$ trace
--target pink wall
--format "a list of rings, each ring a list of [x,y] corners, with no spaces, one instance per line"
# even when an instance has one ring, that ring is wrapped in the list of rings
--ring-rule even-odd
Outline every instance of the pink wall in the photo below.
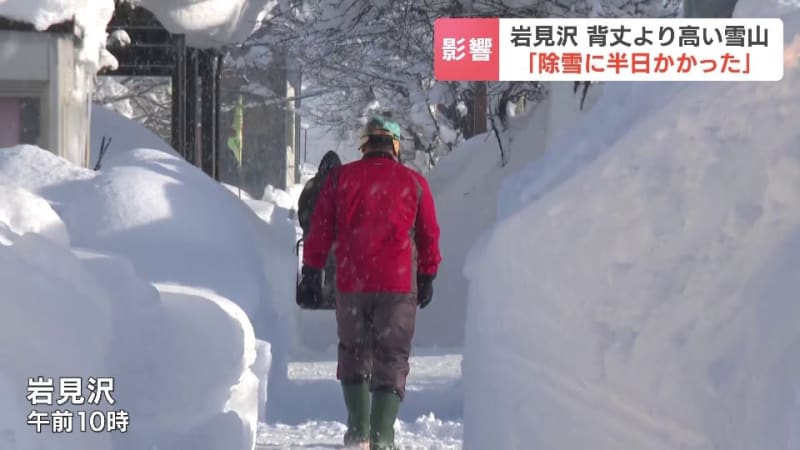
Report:
[[[19,100],[15,98],[6,98],[0,97],[0,148],[11,147],[19,144],[19,140],[21,128],[20,107]]]

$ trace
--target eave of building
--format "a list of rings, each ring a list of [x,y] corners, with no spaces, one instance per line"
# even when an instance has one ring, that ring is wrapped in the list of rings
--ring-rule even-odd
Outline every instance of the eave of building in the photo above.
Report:
[[[0,16],[0,30],[11,31],[19,31],[42,32],[61,34],[69,34],[77,36],[75,24],[73,20],[65,21],[51,26],[45,30],[37,30],[34,25],[27,22],[19,21]]]

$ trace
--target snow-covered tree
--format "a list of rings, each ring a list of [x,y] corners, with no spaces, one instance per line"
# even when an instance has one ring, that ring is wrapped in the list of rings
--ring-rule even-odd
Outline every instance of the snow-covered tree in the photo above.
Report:
[[[377,112],[390,113],[404,128],[407,140],[402,147],[426,153],[432,165],[440,155],[448,152],[463,138],[485,131],[493,119],[501,130],[520,105],[538,102],[545,94],[545,86],[535,82],[448,83],[433,79],[433,22],[440,17],[667,17],[679,15],[681,0],[323,0],[310,1],[281,0],[270,16],[245,44],[231,49],[226,70],[252,71],[271,61],[273,53],[287,51],[301,64],[303,80],[300,112],[304,122],[331,128],[352,141],[368,115]],[[149,101],[132,101],[125,92],[123,98],[143,121],[153,119],[163,113],[162,105]],[[244,87],[248,94],[265,102],[286,102],[272,93],[268,86],[252,83]],[[125,84],[129,93],[153,89],[145,81],[133,85],[130,81]],[[102,96],[98,100],[117,105],[120,100],[111,95],[112,103]]]
[[[537,101],[542,98],[544,88],[538,83],[442,83],[433,79],[433,22],[438,17],[588,17],[675,17],[680,9],[680,0],[468,0],[455,1],[433,0],[321,0],[302,4],[283,2],[280,13],[263,26],[248,43],[249,47],[287,46],[302,63],[305,90],[314,92],[316,97],[301,109],[305,119],[316,124],[335,128],[342,133],[354,133],[369,113],[389,111],[403,126],[409,138],[408,147],[430,154],[433,162],[437,155],[447,151],[464,136],[486,130],[486,125],[473,130],[474,117],[496,118],[502,127],[519,103]],[[484,115],[474,109],[476,105],[487,110]],[[481,98],[484,84],[487,98]]]
[[[433,22],[438,17],[475,15],[542,16],[542,2],[523,7],[510,7],[499,2],[480,2],[466,7],[459,2],[434,0],[367,1],[363,0],[324,0],[307,3],[301,8],[285,4],[281,14],[271,19],[248,44],[252,47],[263,46],[270,48],[287,45],[302,64],[305,92],[314,92],[314,100],[305,103],[301,111],[305,120],[335,129],[343,134],[356,133],[369,114],[378,112],[390,114],[401,123],[408,138],[403,148],[426,152],[435,163],[438,154],[448,151],[470,130],[469,123],[473,112],[474,86],[469,83],[444,83],[433,80]],[[503,98],[502,116],[506,117],[509,104],[522,98],[535,101],[540,91],[538,83],[497,84],[488,91]]]
[[[732,17],[737,0],[684,0],[684,17],[707,18],[727,18]]]
[[[129,118],[138,121],[168,142],[171,140],[171,98],[170,79],[161,77],[109,77],[105,76],[98,79],[93,96],[93,101],[110,108]]]

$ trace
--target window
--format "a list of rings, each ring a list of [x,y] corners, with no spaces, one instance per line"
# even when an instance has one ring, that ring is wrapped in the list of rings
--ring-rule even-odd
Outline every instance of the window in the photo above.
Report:
[[[47,82],[40,82],[5,80],[0,80],[0,148],[12,147],[21,144],[36,145],[46,149],[49,142],[49,135],[47,125],[48,121],[46,105],[47,93]]]
[[[22,144],[40,145],[42,136],[41,102],[38,97],[27,96],[21,97],[0,96],[0,124],[4,124],[0,129],[0,147],[10,147]]]

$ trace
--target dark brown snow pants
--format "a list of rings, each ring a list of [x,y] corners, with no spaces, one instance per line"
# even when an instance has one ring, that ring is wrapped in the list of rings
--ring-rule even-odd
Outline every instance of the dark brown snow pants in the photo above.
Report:
[[[395,392],[403,399],[405,394],[406,379],[409,373],[409,358],[412,338],[414,333],[417,304],[415,294],[383,293],[339,293],[336,307],[337,331],[339,340],[337,378],[344,383],[369,380],[371,391]]]

